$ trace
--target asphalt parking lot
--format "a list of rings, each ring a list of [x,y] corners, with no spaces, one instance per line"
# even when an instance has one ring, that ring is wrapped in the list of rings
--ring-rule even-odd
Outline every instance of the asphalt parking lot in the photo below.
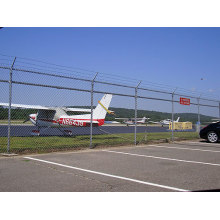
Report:
[[[4,157],[0,157],[0,191],[3,192],[20,191],[18,192],[28,191],[87,192],[95,191],[106,192],[146,192],[205,191],[220,191],[220,144],[210,144],[202,141],[198,142],[187,141],[189,142],[180,142],[172,144],[164,144],[127,147],[123,147],[87,150],[76,152],[54,153],[12,157],[8,158]]]

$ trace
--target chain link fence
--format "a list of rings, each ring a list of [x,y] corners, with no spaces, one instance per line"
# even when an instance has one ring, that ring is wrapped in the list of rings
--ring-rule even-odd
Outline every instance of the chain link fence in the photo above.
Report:
[[[210,98],[203,94],[197,94],[178,88],[165,88],[159,85],[123,78],[116,75],[92,71],[75,69],[22,58],[10,58],[1,60],[0,69],[0,83],[1,87],[0,104],[0,153],[9,153],[44,152],[84,148],[92,148],[100,146],[134,145],[147,143],[160,140],[171,141],[178,139],[197,138],[201,126],[211,123],[212,118],[220,119],[220,105],[218,100]],[[105,106],[105,94],[111,94],[112,97],[109,108]],[[190,105],[180,105],[180,98],[190,98]],[[180,123],[176,122],[184,122],[187,127],[178,127]],[[100,112],[105,112],[105,116],[99,117]]]

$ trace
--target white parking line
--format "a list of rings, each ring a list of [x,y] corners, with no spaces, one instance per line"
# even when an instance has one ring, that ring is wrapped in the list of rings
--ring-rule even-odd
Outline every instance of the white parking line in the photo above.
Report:
[[[144,155],[136,154],[129,153],[116,151],[104,150],[101,151],[107,152],[121,154],[129,155],[134,156],[142,157],[151,158],[165,160],[175,161],[188,163],[199,164],[207,165],[216,166],[220,166],[220,164],[216,164],[203,162],[197,161],[192,161],[177,159],[170,158],[160,157],[148,155]]]
[[[78,170],[85,172],[96,174],[109,177],[120,179],[124,180],[141,184],[157,187],[167,189],[176,191],[180,191],[184,192],[188,191],[188,190],[172,187],[158,184],[147,182],[139,180],[123,177],[109,174],[95,171],[91,170],[85,169],[80,168],[66,165],[49,161],[39,159],[30,157],[23,157],[26,159],[37,161],[41,162],[55,165],[67,168]]]
[[[175,149],[186,150],[197,151],[212,152],[216,153],[220,153],[220,151],[208,150],[197,149],[189,148],[174,147],[167,146],[155,145],[147,145],[151,147],[162,148],[166,148]],[[151,149],[150,147],[149,149]]]
[[[207,145],[211,147],[214,146],[219,146],[220,148],[220,144],[218,143],[212,143],[198,142],[186,142],[183,144],[192,144],[196,145],[194,144],[199,145]],[[177,142],[177,144],[178,144],[178,143]],[[179,142],[179,144],[180,144],[180,143]]]

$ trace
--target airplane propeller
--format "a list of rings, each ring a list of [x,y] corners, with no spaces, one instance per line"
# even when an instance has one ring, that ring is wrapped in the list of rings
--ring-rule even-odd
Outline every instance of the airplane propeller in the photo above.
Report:
[[[27,118],[22,122],[25,123],[31,119],[29,117]]]

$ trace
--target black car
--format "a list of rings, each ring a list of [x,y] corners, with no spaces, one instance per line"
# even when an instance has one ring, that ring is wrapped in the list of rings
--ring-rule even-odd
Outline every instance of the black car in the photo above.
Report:
[[[200,137],[203,139],[205,139],[212,143],[215,143],[219,141],[220,139],[220,122],[216,122],[218,123],[214,123],[210,124],[202,129],[201,129],[200,133]]]

